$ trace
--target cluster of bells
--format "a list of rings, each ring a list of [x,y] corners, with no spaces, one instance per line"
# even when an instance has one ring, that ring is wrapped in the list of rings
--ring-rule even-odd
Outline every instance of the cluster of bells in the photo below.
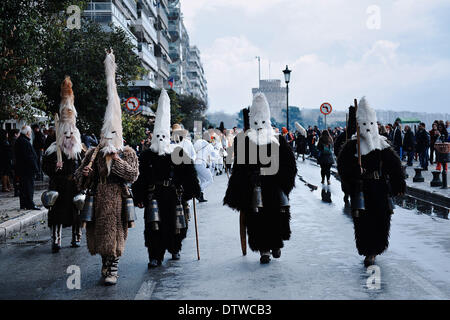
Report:
[[[182,231],[180,230],[187,228],[187,221],[190,221],[190,207],[188,203],[179,201],[176,206],[175,227],[175,233],[178,234]],[[161,221],[159,212],[158,203],[156,199],[151,199],[151,204],[146,210],[145,216],[147,220],[146,222],[150,223],[152,230],[156,231],[160,229],[159,225]]]
[[[262,212],[263,206],[262,188],[258,185],[254,187],[253,192],[252,201],[253,207],[253,211],[256,213]],[[286,212],[288,211],[290,206],[288,197],[287,196],[280,188],[279,192],[280,204],[281,212]]]

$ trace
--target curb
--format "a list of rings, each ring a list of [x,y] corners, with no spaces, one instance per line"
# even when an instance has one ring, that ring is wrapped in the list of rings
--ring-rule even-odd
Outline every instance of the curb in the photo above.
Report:
[[[407,185],[406,188],[406,194],[417,199],[429,202],[434,205],[436,205],[443,208],[443,209],[450,210],[450,199],[442,195]],[[331,171],[334,176],[340,181],[338,174],[337,169],[335,164],[332,165]],[[319,166],[314,159],[309,158],[309,160],[314,163],[319,167]]]
[[[23,231],[30,226],[38,223],[42,220],[47,218],[48,210],[44,208],[39,211],[30,211],[21,216],[15,218],[7,221],[1,224],[0,225],[0,242],[5,242],[7,238],[16,233]]]

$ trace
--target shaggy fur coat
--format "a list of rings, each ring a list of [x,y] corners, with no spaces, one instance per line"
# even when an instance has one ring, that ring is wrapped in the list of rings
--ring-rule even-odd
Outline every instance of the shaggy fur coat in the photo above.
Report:
[[[353,218],[355,234],[356,246],[360,255],[378,255],[384,252],[387,248],[389,244],[389,237],[391,216],[391,212],[389,208],[388,197],[397,195],[405,192],[406,187],[405,178],[401,166],[401,162],[396,152],[391,148],[386,148],[381,151],[377,150],[372,151],[366,155],[362,155],[362,166],[366,173],[370,173],[376,171],[380,171],[382,175],[380,179],[362,179],[362,187],[364,195],[365,205],[366,210],[362,211],[359,216]],[[358,164],[356,140],[349,140],[343,147],[340,153],[337,164],[340,177],[347,187],[349,194],[356,192],[355,187],[361,179],[361,171]]]
[[[259,176],[262,193],[263,207],[262,212],[255,213],[252,207],[252,197],[254,188],[256,184],[258,173],[262,167],[269,167],[271,164],[262,165],[259,155],[259,146],[250,146],[253,142],[246,137],[245,140],[245,163],[238,163],[238,156],[237,139],[235,139],[234,146],[234,163],[232,172],[224,199],[223,204],[228,206],[233,209],[243,212],[247,229],[248,239],[250,249],[254,251],[266,251],[283,247],[283,240],[289,240],[291,235],[290,224],[290,211],[281,211],[280,202],[280,189],[288,196],[295,185],[295,179],[297,171],[295,158],[292,150],[283,137],[278,137],[279,145],[273,143],[267,148],[269,156],[274,148],[279,148],[279,168],[277,173],[273,175]],[[254,150],[255,147],[258,151],[258,156],[256,164],[250,164],[249,150]]]
[[[92,185],[96,185],[94,199],[94,212],[95,220],[87,225],[86,232],[87,242],[89,251],[92,255],[99,254],[103,256],[111,256],[120,257],[123,253],[128,231],[128,223],[127,218],[123,209],[123,202],[122,195],[124,183],[133,183],[137,178],[139,174],[137,155],[133,149],[127,146],[118,155],[122,158],[118,160],[112,160],[109,177],[106,159],[101,152],[98,153],[92,167],[93,170],[88,177],[83,176],[82,171],[84,167],[88,165],[93,154],[94,148],[91,148],[87,153],[80,167],[75,174],[76,181],[80,190],[91,188]]]
[[[140,175],[137,181],[133,185],[133,191],[135,203],[142,203],[146,206],[145,213],[145,229],[144,233],[145,245],[148,249],[150,258],[153,259],[163,260],[164,255],[166,250],[172,254],[179,252],[182,246],[182,241],[186,236],[187,229],[182,229],[179,234],[175,234],[176,205],[180,202],[176,190],[182,188],[182,196],[181,201],[184,202],[200,196],[200,186],[196,171],[193,164],[173,164],[170,154],[160,155],[149,149],[141,153],[139,160],[139,167]],[[155,190],[151,192],[152,199],[156,199],[158,204],[159,214],[161,220],[159,224],[159,230],[153,230],[147,216],[151,213],[151,204],[148,200],[150,186],[155,186]],[[171,179],[171,185],[167,187],[160,184]],[[182,152],[180,148],[176,148],[174,152]]]
[[[68,227],[77,222],[79,215],[77,210],[73,203],[73,199],[79,192],[73,175],[81,163],[81,155],[76,159],[68,159],[66,155],[62,153],[63,166],[61,170],[56,171],[57,156],[56,151],[52,153],[43,155],[42,169],[46,175],[48,175],[50,179],[49,184],[49,190],[58,191],[59,195],[54,205],[49,209],[48,216],[48,226],[50,227],[54,225],[63,225],[63,227]]]

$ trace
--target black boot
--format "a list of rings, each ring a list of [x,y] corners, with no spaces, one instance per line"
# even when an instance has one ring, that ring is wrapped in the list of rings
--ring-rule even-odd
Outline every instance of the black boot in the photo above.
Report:
[[[180,260],[180,253],[178,252],[173,254],[172,255],[172,260]]]
[[[279,248],[275,249],[272,249],[272,254],[273,258],[277,258],[276,259],[281,257],[281,249]]]
[[[115,285],[119,276],[118,275],[118,268],[119,258],[117,257],[109,257],[109,263],[108,270],[106,274],[105,283],[105,285],[109,286],[110,285]]]
[[[200,197],[199,196],[198,200],[200,203],[204,202],[208,202],[206,201],[208,200],[204,199],[204,195],[203,192],[201,192]]]
[[[148,254],[149,258],[148,269],[155,268],[162,265],[162,260],[154,258],[151,254],[150,249],[149,247],[148,250]]]
[[[76,248],[80,247],[81,243],[81,237],[82,233],[81,226],[78,224],[74,224],[72,227],[72,236],[71,247]]]
[[[261,250],[260,255],[261,253],[260,262],[262,264],[267,264],[271,261],[270,256],[270,252],[262,252]]]
[[[52,253],[58,253],[61,248],[61,241],[62,229],[62,225],[52,225]]]

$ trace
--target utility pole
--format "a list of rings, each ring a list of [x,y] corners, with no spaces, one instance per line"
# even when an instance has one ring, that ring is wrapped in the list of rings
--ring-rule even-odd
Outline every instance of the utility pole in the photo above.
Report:
[[[259,81],[258,84],[258,89],[260,86],[261,77],[260,64],[260,56],[258,56],[254,57],[258,60],[258,69],[259,79],[258,77]]]

